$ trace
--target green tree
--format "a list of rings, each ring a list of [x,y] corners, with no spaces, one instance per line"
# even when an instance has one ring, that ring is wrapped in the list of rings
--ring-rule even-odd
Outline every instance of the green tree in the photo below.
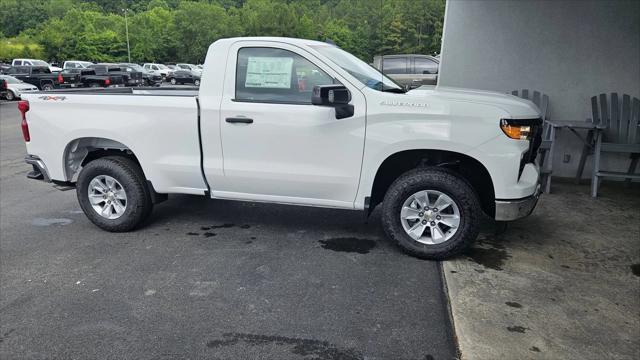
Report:
[[[189,2],[185,1],[180,4],[175,13],[175,24],[177,60],[195,63],[203,63],[209,45],[216,40],[220,38],[227,37],[238,36],[242,33],[242,29],[237,18],[229,15],[221,5],[198,2]]]
[[[129,19],[129,29],[132,61],[143,62],[158,62],[171,61],[176,54],[175,49],[177,45],[176,38],[176,31],[174,13],[162,6],[156,6],[147,11],[136,14]]]
[[[284,36],[323,40],[331,39],[339,46],[368,62],[376,55],[398,53],[435,53],[440,52],[445,0],[0,0],[0,37],[27,39],[29,43],[39,45],[39,54],[49,60],[79,59],[107,61],[126,60],[126,41],[123,9],[127,9],[132,60],[138,62],[149,61],[172,62],[182,61],[198,63],[203,61],[209,45],[219,38],[237,36]],[[1,52],[0,57],[10,57]]]
[[[241,10],[241,18],[244,29],[244,36],[280,36],[306,38],[316,38],[317,36],[311,17],[305,12],[306,8],[302,5],[294,3],[288,3],[283,0],[247,0],[244,4]]]

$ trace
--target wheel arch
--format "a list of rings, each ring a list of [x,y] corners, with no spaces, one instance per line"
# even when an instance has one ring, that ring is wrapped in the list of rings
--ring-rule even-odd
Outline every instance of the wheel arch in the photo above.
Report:
[[[454,172],[470,184],[477,194],[484,212],[492,218],[495,214],[495,194],[493,182],[489,172],[481,162],[471,156],[453,151],[426,149],[414,149],[400,151],[390,155],[382,162],[378,168],[372,185],[368,207],[369,214],[382,201],[390,185],[402,174],[417,167],[434,166],[446,168]]]
[[[81,168],[89,162],[96,159],[108,156],[120,156],[129,158],[133,160],[140,166],[139,160],[130,148],[121,142],[106,138],[98,137],[81,137],[70,141],[65,147],[63,154],[63,165],[65,180],[71,182],[75,182]]]

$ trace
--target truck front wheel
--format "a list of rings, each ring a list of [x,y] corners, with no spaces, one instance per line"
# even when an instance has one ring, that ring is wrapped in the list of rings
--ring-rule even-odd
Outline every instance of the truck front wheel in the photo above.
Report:
[[[390,186],[383,201],[382,218],[383,227],[387,235],[406,252],[414,256],[425,259],[441,260],[459,254],[478,237],[482,209],[478,198],[472,187],[455,173],[442,168],[426,167],[412,170],[402,175]]]
[[[77,195],[80,206],[87,217],[97,226],[107,231],[116,232],[124,232],[132,230],[140,225],[152,211],[153,205],[144,175],[137,163],[128,158],[114,156],[97,159],[88,163],[79,174],[77,185]]]

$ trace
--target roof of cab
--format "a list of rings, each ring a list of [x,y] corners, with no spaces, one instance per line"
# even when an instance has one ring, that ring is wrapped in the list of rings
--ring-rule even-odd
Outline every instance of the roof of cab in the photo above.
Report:
[[[226,38],[217,40],[216,42],[228,42],[232,43],[238,41],[267,41],[280,42],[287,43],[300,46],[327,45],[331,46],[331,44],[324,42],[314,40],[302,39],[298,38],[280,37],[235,37],[233,38]]]

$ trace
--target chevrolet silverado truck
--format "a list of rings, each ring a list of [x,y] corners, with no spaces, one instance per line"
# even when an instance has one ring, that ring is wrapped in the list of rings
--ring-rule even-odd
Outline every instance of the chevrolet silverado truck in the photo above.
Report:
[[[441,87],[420,88],[409,92],[358,58],[331,44],[301,39],[257,37],[221,39],[209,46],[200,89],[161,88],[66,90],[26,94],[18,106],[22,116],[22,130],[27,149],[26,162],[34,167],[27,177],[76,189],[79,204],[90,221],[106,231],[119,232],[134,230],[151,214],[153,206],[173,194],[190,194],[219,199],[277,203],[358,210],[368,213],[381,204],[380,216],[386,235],[406,252],[420,258],[443,259],[458,253],[476,239],[482,222],[515,220],[529,215],[537,203],[539,170],[535,162],[542,124],[540,111],[530,102],[505,94]]]

